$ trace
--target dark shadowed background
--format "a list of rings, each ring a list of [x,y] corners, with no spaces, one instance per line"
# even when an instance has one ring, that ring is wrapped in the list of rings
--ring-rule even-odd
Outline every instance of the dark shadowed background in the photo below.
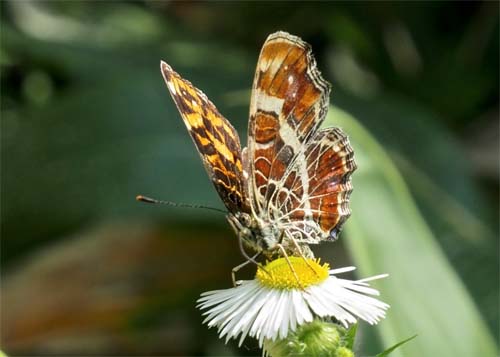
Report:
[[[416,333],[419,337],[400,350],[399,356],[495,355],[498,331],[499,64],[499,11],[497,2],[367,3],[293,2],[166,2],[162,1],[1,1],[1,272],[1,349],[10,355],[260,355],[252,339],[240,349],[217,339],[216,332],[201,325],[202,318],[194,303],[201,292],[230,286],[230,269],[242,261],[235,236],[221,214],[203,210],[144,205],[134,200],[137,194],[222,208],[161,77],[159,65],[161,58],[204,91],[238,130],[245,144],[251,83],[260,48],[268,34],[281,29],[299,36],[311,44],[320,70],[333,85],[330,125],[340,125],[351,136],[360,169],[354,174],[353,213],[339,242],[322,245],[315,251],[335,266],[358,265],[362,276],[390,272],[391,277],[375,284],[391,307],[387,319],[375,328],[362,324],[357,346],[360,355],[370,355]],[[252,267],[240,276],[251,277]]]

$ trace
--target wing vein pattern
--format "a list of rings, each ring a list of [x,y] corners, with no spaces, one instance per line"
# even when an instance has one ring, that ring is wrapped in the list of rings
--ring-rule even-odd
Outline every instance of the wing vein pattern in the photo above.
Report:
[[[356,167],[351,146],[346,135],[338,128],[319,129],[326,115],[329,102],[330,86],[322,77],[318,70],[309,45],[299,38],[283,32],[278,32],[269,36],[262,49],[258,62],[252,92],[248,137],[248,182],[249,202],[253,215],[264,222],[271,222],[288,235],[300,242],[317,243],[322,240],[336,238],[343,224],[350,214],[348,203],[352,187],[350,177]]]

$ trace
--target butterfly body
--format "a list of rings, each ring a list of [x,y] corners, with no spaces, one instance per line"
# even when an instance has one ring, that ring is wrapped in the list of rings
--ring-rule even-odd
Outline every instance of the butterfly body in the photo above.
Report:
[[[338,128],[320,128],[328,109],[330,86],[320,75],[309,46],[298,37],[282,32],[278,32],[269,36],[263,47],[258,62],[252,90],[247,148],[242,149],[237,132],[202,92],[178,74],[166,63],[162,62],[161,69],[168,88],[204,163],[205,168],[218,193],[229,212],[227,218],[241,241],[251,249],[269,256],[283,250],[290,255],[312,244],[327,240],[335,240],[350,212],[348,204],[352,188],[350,175],[356,168],[353,151],[346,135]]]

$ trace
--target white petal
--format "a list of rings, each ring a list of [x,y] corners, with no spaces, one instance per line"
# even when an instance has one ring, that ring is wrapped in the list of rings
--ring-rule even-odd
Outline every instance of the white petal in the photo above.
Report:
[[[376,280],[388,277],[390,275],[388,274],[381,274],[379,275],[367,278],[362,279],[357,281],[358,282],[364,282]]]
[[[342,273],[351,271],[356,270],[356,268],[352,266],[348,267],[346,267],[335,269],[329,271],[330,275],[333,275]]]
[[[312,321],[315,315],[321,317],[334,317],[346,327],[360,318],[371,324],[377,323],[380,319],[384,318],[388,305],[372,297],[380,294],[377,290],[370,287],[369,282],[386,277],[386,274],[371,277],[355,281],[337,278],[333,274],[339,274],[355,270],[354,266],[330,270],[330,276],[320,284],[310,286],[304,290],[286,290],[274,289],[263,286],[255,280],[249,281],[242,281],[240,285],[234,288],[203,293],[197,303],[197,307],[204,310],[205,320],[209,327],[216,326],[220,337],[225,337],[227,341],[232,338],[239,338],[239,346],[248,335],[257,339],[261,348],[265,339],[273,340],[285,338],[291,331],[295,331],[299,325]]]

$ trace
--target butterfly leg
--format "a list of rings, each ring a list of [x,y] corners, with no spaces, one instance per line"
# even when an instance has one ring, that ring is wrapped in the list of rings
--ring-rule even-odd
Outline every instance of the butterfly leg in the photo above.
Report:
[[[256,260],[254,259],[257,258],[261,253],[259,252],[252,257],[251,256],[252,260],[249,259],[237,266],[232,269],[232,273],[231,273],[233,285],[235,287],[238,285],[236,281],[236,273],[242,268],[251,263]]]
[[[256,256],[252,257],[251,258],[245,250],[243,243],[243,238],[240,236],[238,237],[239,247],[242,254],[247,260],[249,262],[251,262],[258,266],[260,264],[253,258],[259,255],[257,254]]]
[[[269,275],[271,274],[258,262],[254,259],[261,253],[261,251],[257,254],[251,258],[245,250],[244,243],[245,239],[251,236],[251,231],[247,227],[243,226],[236,216],[230,214],[227,217],[228,222],[235,232],[237,234],[240,251],[245,258],[246,258],[247,262],[252,262]]]
[[[247,260],[248,261],[244,263],[253,263],[260,269],[261,269],[269,275],[271,275],[262,265],[262,264],[256,261],[255,258],[259,256],[262,253],[260,252],[259,252],[255,255],[252,257],[251,258],[245,250],[243,243],[243,239],[240,234],[238,237],[239,245],[240,250],[242,254]]]
[[[304,290],[304,288],[293,266],[290,261],[285,249],[282,244],[279,243],[276,245],[280,251],[287,262],[301,290]]]
[[[290,237],[290,239],[297,250],[297,251],[302,259],[303,259],[305,263],[313,272],[316,276],[319,276],[317,272],[311,265],[304,254],[302,249],[295,239],[292,237]],[[311,252],[309,248],[308,247],[310,253]]]

